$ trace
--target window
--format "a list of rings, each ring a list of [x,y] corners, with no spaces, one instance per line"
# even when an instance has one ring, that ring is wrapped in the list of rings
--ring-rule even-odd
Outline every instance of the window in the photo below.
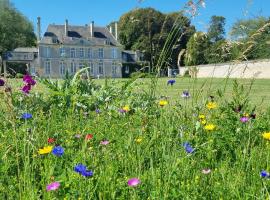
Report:
[[[103,62],[99,62],[98,67],[98,72],[99,74],[103,74],[104,73],[103,68]]]
[[[75,48],[71,48],[70,52],[70,56],[71,58],[75,58]]]
[[[50,75],[51,71],[51,65],[50,61],[46,61],[45,64],[45,73],[46,75]]]
[[[89,63],[90,70],[90,74],[93,75],[94,73],[94,63],[92,62]]]
[[[90,48],[88,48],[87,54],[88,58],[92,58],[93,57],[92,53],[92,49]]]
[[[59,49],[60,57],[65,57],[65,48],[63,47]]]
[[[117,58],[117,49],[115,48],[113,48],[111,49],[112,53],[111,51],[112,54],[112,58],[115,59]]]
[[[104,57],[104,53],[103,48],[99,48],[98,51],[98,58],[100,58],[100,59]]]
[[[76,72],[76,64],[73,62],[71,62],[71,66],[70,71],[71,74],[75,74]]]
[[[64,61],[60,62],[60,75],[65,75],[65,69],[66,71],[65,67],[65,63],[63,62]]]
[[[49,47],[45,47],[45,56],[48,58],[50,55],[50,48]]]
[[[117,65],[114,61],[112,64],[112,75],[116,75],[117,73]]]
[[[81,62],[80,64],[79,62],[79,69],[81,69],[85,67],[84,65],[85,64]]]
[[[84,49],[83,48],[79,48],[79,57],[82,57],[80,58],[84,57]]]
[[[36,75],[36,71],[34,66],[31,66],[30,68],[30,72],[32,76]]]
[[[128,74],[129,74],[129,66],[125,66],[125,73]]]

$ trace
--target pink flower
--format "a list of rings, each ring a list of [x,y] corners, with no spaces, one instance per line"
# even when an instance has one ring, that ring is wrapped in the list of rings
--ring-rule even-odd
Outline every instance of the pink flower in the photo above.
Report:
[[[108,145],[110,142],[107,140],[103,140],[105,141],[101,141],[100,144],[103,145]]]
[[[202,172],[203,174],[207,174],[211,173],[211,169],[203,169]]]
[[[48,190],[46,191],[51,191],[56,190],[60,187],[60,183],[58,182],[54,182],[52,183],[48,185],[47,185],[46,189]]]
[[[241,122],[245,123],[249,121],[249,118],[245,116],[243,117],[241,117],[240,120]]]
[[[140,180],[137,178],[132,178],[130,179],[129,179],[127,183],[128,183],[128,186],[135,187],[140,184]]]

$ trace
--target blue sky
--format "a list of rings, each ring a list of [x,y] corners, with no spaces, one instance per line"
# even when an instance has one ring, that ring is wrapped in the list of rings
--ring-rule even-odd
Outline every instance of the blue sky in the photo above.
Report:
[[[104,26],[108,24],[112,21],[118,20],[121,15],[133,9],[140,7],[152,7],[166,13],[181,10],[187,0],[145,0],[141,3],[136,0],[59,0],[11,0],[15,7],[31,20],[35,26],[37,16],[41,16],[42,32],[44,33],[48,25],[53,23],[58,24],[64,24],[65,19],[69,19],[69,24],[78,25],[84,25],[94,20],[97,25]],[[209,20],[212,15],[223,15],[226,19],[226,31],[228,32],[231,26],[237,19],[250,18],[256,16],[270,16],[270,0],[206,0],[206,8],[200,10],[199,16],[192,19],[192,23],[196,26],[197,30],[206,31]]]

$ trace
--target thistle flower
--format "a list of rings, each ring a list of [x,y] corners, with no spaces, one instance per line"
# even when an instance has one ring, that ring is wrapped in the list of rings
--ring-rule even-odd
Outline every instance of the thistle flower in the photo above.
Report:
[[[32,118],[32,114],[28,113],[23,113],[21,117],[23,119],[31,119]]]
[[[0,86],[4,86],[5,85],[5,81],[2,79],[0,79]]]
[[[169,103],[165,100],[160,100],[159,103],[160,106],[162,107],[168,104]]]
[[[60,146],[55,146],[52,151],[52,153],[56,156],[62,156],[64,152],[64,149]]]
[[[38,152],[40,155],[47,154],[51,152],[53,148],[52,146],[45,146],[47,147],[43,147],[43,148],[38,150]]]
[[[127,186],[134,187],[135,187],[141,183],[141,181],[137,178],[133,178],[129,179],[127,183],[129,185]]]
[[[58,182],[54,182],[52,183],[48,185],[47,184],[46,190],[49,191],[57,190],[60,186],[60,183]]]

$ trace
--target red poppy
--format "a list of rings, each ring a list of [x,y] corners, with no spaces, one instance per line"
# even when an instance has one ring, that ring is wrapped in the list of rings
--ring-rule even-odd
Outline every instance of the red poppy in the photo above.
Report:
[[[89,140],[93,138],[93,134],[87,134],[85,138],[87,140]]]
[[[55,139],[53,138],[48,138],[48,143],[54,143],[55,141]]]

